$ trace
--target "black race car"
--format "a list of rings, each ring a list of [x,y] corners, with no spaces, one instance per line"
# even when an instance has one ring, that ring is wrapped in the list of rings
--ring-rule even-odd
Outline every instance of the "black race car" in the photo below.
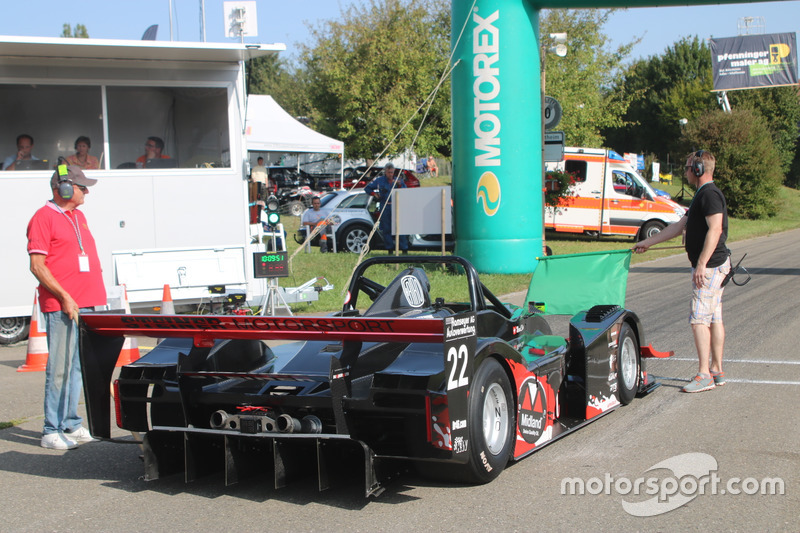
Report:
[[[294,464],[315,464],[321,490],[333,479],[327,466],[339,463],[344,449],[363,458],[367,496],[381,490],[383,465],[399,460],[421,466],[423,471],[456,480],[482,484],[495,478],[506,466],[657,386],[645,371],[642,357],[666,357],[646,346],[639,317],[620,306],[598,305],[571,318],[569,340],[555,335],[533,305],[529,311],[499,301],[481,282],[471,263],[459,257],[407,256],[368,259],[355,270],[342,311],[330,316],[308,317],[84,314],[81,320],[81,354],[90,427],[94,436],[110,438],[110,380],[125,334],[166,338],[144,357],[122,368],[113,388],[118,426],[143,435],[145,473],[147,480],[183,470],[188,481],[212,469],[224,469],[227,484],[245,475],[273,470],[276,488],[285,484]],[[251,465],[271,463],[262,469]]]

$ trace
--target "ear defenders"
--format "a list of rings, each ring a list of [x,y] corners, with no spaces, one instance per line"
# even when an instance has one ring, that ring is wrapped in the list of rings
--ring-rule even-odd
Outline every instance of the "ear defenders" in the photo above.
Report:
[[[694,155],[693,161],[691,166],[693,174],[699,178],[705,173],[705,169],[702,156],[706,152],[703,150],[698,150]]]
[[[57,166],[58,180],[58,193],[60,197],[66,200],[71,199],[74,191],[72,181],[68,179],[68,168],[66,162],[60,158]]]

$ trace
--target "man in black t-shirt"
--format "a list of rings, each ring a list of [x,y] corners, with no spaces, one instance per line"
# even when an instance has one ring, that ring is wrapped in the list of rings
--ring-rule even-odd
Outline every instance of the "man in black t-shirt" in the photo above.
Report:
[[[728,221],[725,197],[713,181],[715,158],[709,151],[701,150],[690,155],[687,160],[685,174],[690,184],[696,187],[697,191],[686,215],[657,234],[638,243],[634,248],[634,253],[643,253],[652,246],[676,237],[685,230],[685,248],[692,267],[692,297],[689,321],[692,329],[699,360],[698,374],[683,390],[687,392],[701,392],[725,384],[722,362],[725,332],[722,320],[722,308],[721,301],[723,289],[721,284],[731,267],[728,250],[725,244],[727,239]]]

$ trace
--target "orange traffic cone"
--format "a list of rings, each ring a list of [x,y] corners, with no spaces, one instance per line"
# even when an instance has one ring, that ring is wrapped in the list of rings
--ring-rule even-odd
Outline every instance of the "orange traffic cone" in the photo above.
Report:
[[[175,311],[174,304],[171,295],[171,290],[169,284],[165,284],[163,288],[162,304],[161,305],[160,314],[165,315],[174,315]]]
[[[136,338],[128,336],[126,337],[118,359],[116,364],[117,368],[126,365],[140,358],[140,355],[138,347],[138,342]],[[125,314],[131,314],[131,310],[127,294],[127,289],[123,284],[124,298],[124,306]]]
[[[46,334],[45,330],[39,328],[39,321],[40,311],[38,301],[38,290],[35,294],[30,326],[29,333],[26,362],[17,369],[18,372],[41,371],[45,370],[49,354]]]

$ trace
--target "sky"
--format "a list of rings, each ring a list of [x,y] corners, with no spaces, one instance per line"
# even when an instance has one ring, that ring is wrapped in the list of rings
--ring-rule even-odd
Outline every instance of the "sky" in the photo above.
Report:
[[[170,2],[173,10],[172,41],[201,41],[200,24],[200,0],[7,0],[3,0],[0,21],[0,35],[59,37],[64,23],[84,24],[92,38],[138,40],[150,25],[159,24],[157,40],[170,41]],[[800,1],[748,3],[705,6],[646,8],[633,8],[615,13],[604,29],[614,44],[623,44],[641,38],[630,56],[630,60],[663,53],[666,48],[683,37],[696,35],[704,39],[712,37],[731,37],[739,34],[738,23],[742,17],[764,17],[766,33],[796,32],[800,23]],[[285,43],[289,57],[296,57],[300,43],[310,43],[308,24],[316,25],[327,20],[340,18],[341,10],[360,0],[255,0],[257,16],[257,36],[246,36],[244,42]],[[238,40],[226,36],[224,0],[204,0],[206,41],[233,43]]]

